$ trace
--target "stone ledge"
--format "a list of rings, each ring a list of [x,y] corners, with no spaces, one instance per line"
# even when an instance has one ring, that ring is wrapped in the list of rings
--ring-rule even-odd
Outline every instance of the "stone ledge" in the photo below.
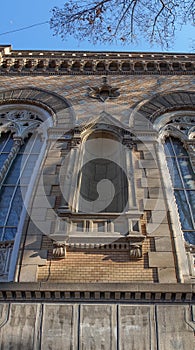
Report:
[[[137,282],[133,282],[127,283],[128,282],[120,283],[116,283],[112,282],[108,283],[78,283],[40,282],[0,282],[0,290],[3,291],[9,290],[12,291],[22,291],[24,290],[29,291],[33,291],[37,290],[42,291],[78,291],[106,291],[113,292],[111,291],[124,292],[122,291],[129,292],[176,292],[186,293],[188,292],[195,293],[195,283],[173,283],[169,284],[165,283]]]
[[[16,301],[22,297],[25,300],[40,300],[49,299],[49,301],[59,299],[59,295],[62,300],[74,299],[76,293],[80,295],[80,299],[95,300],[95,295],[99,294],[99,299],[115,299],[115,293],[117,293],[117,299],[120,292],[120,300],[126,300],[134,301],[139,295],[140,301],[158,301],[187,302],[191,300],[195,300],[195,284],[189,283],[184,284],[178,283],[120,283],[122,284],[114,283],[60,283],[38,282],[22,282],[18,283],[14,282],[2,282],[0,285],[0,300],[11,301]]]

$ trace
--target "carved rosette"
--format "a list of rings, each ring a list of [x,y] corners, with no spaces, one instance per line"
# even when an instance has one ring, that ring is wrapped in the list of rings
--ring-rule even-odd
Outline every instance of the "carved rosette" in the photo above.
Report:
[[[107,77],[103,77],[102,80],[102,85],[98,87],[98,86],[88,88],[88,96],[92,98],[100,100],[101,102],[105,102],[108,99],[115,99],[120,95],[119,88],[115,88],[111,86],[107,83]]]

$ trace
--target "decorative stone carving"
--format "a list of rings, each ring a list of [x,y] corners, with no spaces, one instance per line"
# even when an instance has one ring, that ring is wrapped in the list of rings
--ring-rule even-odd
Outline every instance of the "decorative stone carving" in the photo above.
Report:
[[[53,241],[53,257],[56,258],[65,258],[66,254],[66,243],[63,242]]]
[[[102,102],[105,102],[108,98],[113,99],[117,98],[120,94],[118,90],[120,89],[118,88],[114,88],[107,84],[107,77],[103,77],[102,79],[103,81],[102,85],[99,87],[97,86],[88,88],[88,96],[92,98],[98,99]]]
[[[162,129],[164,136],[166,133],[167,132],[172,132],[176,136],[185,135],[187,138],[192,139],[195,137],[195,126],[194,128],[195,122],[195,116],[185,115],[179,115],[181,116],[176,116],[172,118],[171,119]]]
[[[39,117],[34,113],[28,110],[21,110],[13,109],[15,110],[11,110],[4,112],[0,113],[0,132],[5,132],[10,131],[14,133],[14,136],[24,138],[34,129],[38,127],[40,125],[41,121]]]
[[[13,247],[13,241],[6,241],[4,242],[0,242],[0,276],[5,275],[8,273],[10,260]]]
[[[140,233],[139,233],[136,231],[129,231],[128,235],[126,237],[129,242],[129,248],[130,258],[133,259],[138,259],[142,258],[142,246],[144,239],[145,241],[145,236]]]
[[[136,142],[134,141],[130,138],[128,139],[129,138],[124,138],[122,144],[123,142],[123,146],[124,144],[127,148],[132,149],[134,149],[136,145]]]
[[[191,244],[189,244],[189,243],[185,241],[185,247],[186,251],[194,254],[195,252],[195,245]]]
[[[154,53],[150,55],[147,53],[119,53],[117,52],[113,53],[93,52],[95,53],[81,52],[57,52],[51,57],[50,52],[44,51],[26,51],[9,50],[9,54],[6,53],[7,46],[5,52],[1,52],[0,71],[7,74],[21,74],[28,74],[33,71],[34,74],[40,74],[41,71],[46,75],[53,74],[54,71],[57,74],[95,74],[105,72],[109,74],[140,74],[140,73],[149,75],[154,73],[166,75],[175,74],[179,75],[186,74],[194,74],[195,67],[193,54],[184,58],[183,54],[178,54],[177,56],[170,54],[166,58],[164,54]]]
[[[138,259],[142,258],[142,243],[138,244],[139,243],[130,243],[129,247],[130,249],[130,258],[133,259]]]
[[[0,113],[0,133],[10,131],[14,133],[13,139],[14,143],[11,150],[4,163],[0,171],[0,186],[2,185],[3,181],[19,151],[25,137],[33,130],[39,126],[41,121],[38,116],[30,111],[26,110],[13,110]]]

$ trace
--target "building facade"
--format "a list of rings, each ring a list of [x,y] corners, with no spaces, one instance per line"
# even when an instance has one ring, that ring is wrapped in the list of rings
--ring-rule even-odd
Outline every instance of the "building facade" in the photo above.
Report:
[[[194,267],[195,247],[195,54],[104,52],[22,51],[12,50],[11,46],[0,46],[0,53],[0,288],[0,337],[1,349],[104,350],[151,350],[194,349],[195,315],[195,271]]]

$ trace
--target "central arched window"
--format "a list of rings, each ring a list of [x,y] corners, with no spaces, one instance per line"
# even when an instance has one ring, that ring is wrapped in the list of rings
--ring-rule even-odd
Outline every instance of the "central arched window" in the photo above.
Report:
[[[78,184],[80,191],[79,205],[78,210],[82,212],[105,212],[116,213],[123,212],[126,206],[128,199],[128,184],[127,177],[124,170],[124,154],[122,146],[115,134],[104,130],[100,130],[98,131],[94,131],[87,139],[84,144],[83,161],[82,167],[78,179],[79,179]]]
[[[189,243],[195,245],[195,175],[192,168],[189,156],[181,141],[179,139],[172,137],[167,137],[164,146],[167,163],[171,178],[175,197],[177,205],[180,218],[180,221],[184,236],[185,240]]]

